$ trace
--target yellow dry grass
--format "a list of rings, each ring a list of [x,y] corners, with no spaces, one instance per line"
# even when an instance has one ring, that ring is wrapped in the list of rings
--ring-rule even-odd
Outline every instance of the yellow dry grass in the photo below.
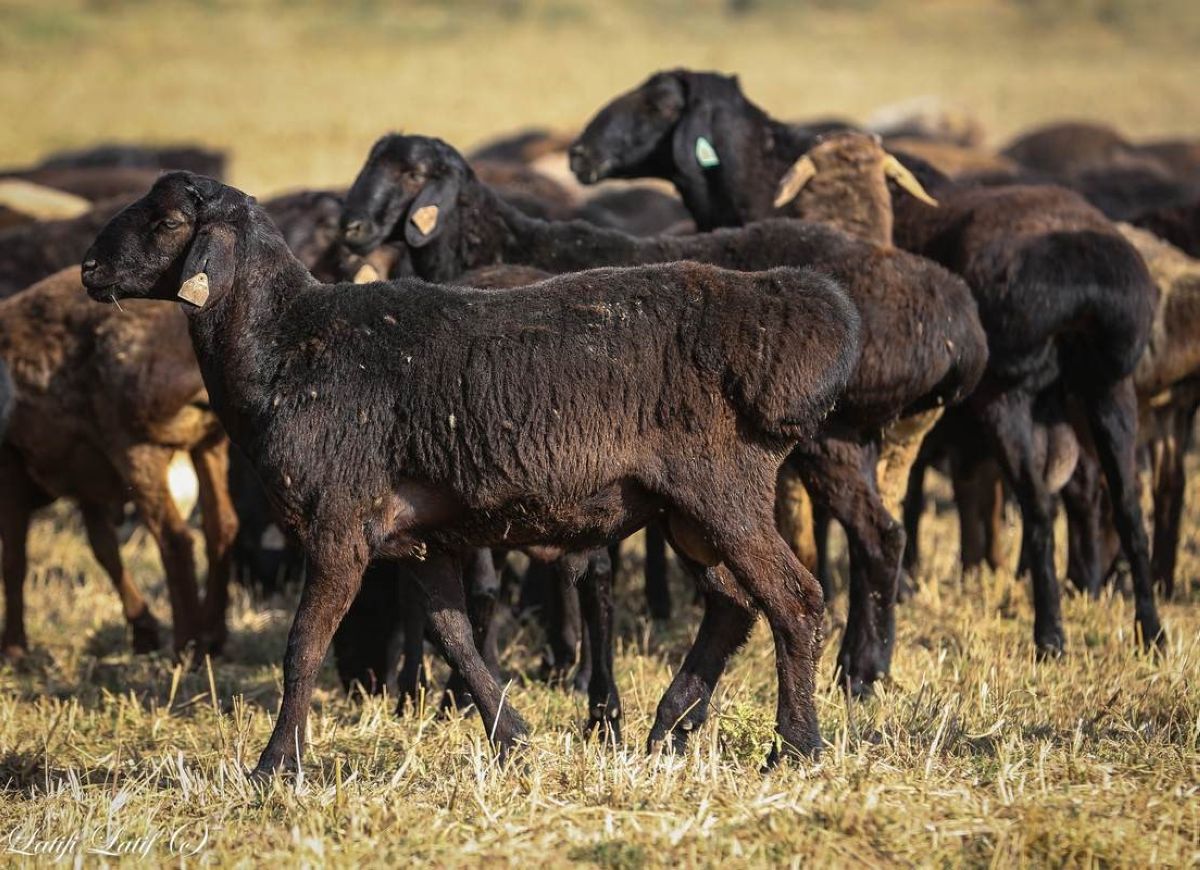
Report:
[[[901,608],[894,677],[872,701],[848,707],[828,681],[846,602],[839,595],[830,619],[818,705],[827,748],[819,764],[791,764],[766,776],[758,769],[771,737],[774,687],[773,646],[761,625],[720,686],[714,716],[682,757],[649,757],[641,749],[657,703],[699,620],[679,577],[675,579],[682,612],[667,630],[641,619],[641,584],[621,582],[617,672],[626,706],[626,744],[612,749],[583,741],[583,699],[522,678],[538,665],[536,628],[508,623],[503,658],[513,682],[508,694],[533,727],[532,745],[506,770],[493,763],[476,717],[395,716],[385,699],[358,706],[342,697],[329,665],[321,680],[301,779],[257,794],[243,777],[269,733],[280,690],[280,661],[294,597],[258,602],[235,595],[232,640],[226,658],[188,673],[165,656],[133,657],[129,652],[119,608],[68,511],[57,510],[36,528],[32,550],[39,569],[30,594],[32,656],[0,670],[0,855],[64,847],[70,855],[131,850],[157,861],[177,860],[172,844],[207,864],[290,863],[391,866],[418,859],[439,865],[588,863],[606,867],[868,862],[873,865],[1194,865],[1200,861],[1200,601],[1197,492],[1193,485],[1181,571],[1186,592],[1164,608],[1172,653],[1159,661],[1134,649],[1131,604],[1119,595],[1064,600],[1070,653],[1060,662],[1034,663],[1027,586],[1007,572],[959,578],[954,517],[932,509],[922,532],[928,558],[919,595]],[[167,608],[153,547],[141,531],[124,550],[160,616]],[[1015,561],[1016,530],[1010,525],[1007,550]]]
[[[690,641],[699,613],[686,603],[669,629],[651,627],[641,617],[641,589],[622,581],[617,672],[625,700],[627,744],[614,750],[581,740],[582,699],[519,678],[537,664],[535,630],[510,625],[504,651],[513,700],[534,727],[532,745],[508,771],[493,765],[475,718],[395,717],[384,700],[357,706],[342,698],[329,668],[322,675],[302,779],[259,796],[242,777],[268,735],[280,690],[280,661],[294,597],[258,602],[236,594],[228,654],[208,669],[180,670],[167,656],[130,656],[117,603],[68,510],[58,509],[35,528],[29,607],[34,652],[25,662],[0,664],[0,856],[40,863],[49,851],[115,863],[136,860],[217,864],[398,865],[421,859],[439,865],[588,863],[613,868],[682,864],[1059,865],[1194,865],[1200,862],[1200,599],[1197,494],[1193,485],[1180,573],[1185,592],[1163,608],[1173,651],[1161,662],[1136,652],[1130,603],[1119,595],[1064,601],[1070,653],[1060,663],[1034,664],[1027,587],[1008,571],[960,579],[955,524],[944,512],[925,522],[923,591],[901,609],[894,676],[874,700],[848,708],[829,682],[845,601],[834,601],[818,705],[827,749],[821,762],[757,772],[771,734],[774,676],[772,648],[761,626],[722,684],[713,718],[683,757],[649,758],[641,751],[655,705]],[[655,68],[676,64],[740,71],[748,92],[778,115],[863,114],[891,100],[934,92],[979,113],[997,140],[1032,121],[1065,115],[1104,118],[1145,134],[1200,133],[1200,92],[1196,88],[1197,5],[1190,2],[888,2],[763,4],[765,11],[731,20],[710,2],[406,3],[0,1],[0,165],[32,160],[46,150],[104,140],[198,140],[233,150],[233,180],[258,195],[301,185],[345,185],[379,132],[396,127],[437,134],[463,145],[527,124],[568,127]],[[124,552],[160,617],[168,613],[157,557],[140,531]]]

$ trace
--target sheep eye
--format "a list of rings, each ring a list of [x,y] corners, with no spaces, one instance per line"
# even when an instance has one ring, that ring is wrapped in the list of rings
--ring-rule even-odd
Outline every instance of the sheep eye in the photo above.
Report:
[[[166,229],[171,230],[178,228],[180,226],[180,222],[176,220],[168,218],[165,218],[159,222],[159,226]]]

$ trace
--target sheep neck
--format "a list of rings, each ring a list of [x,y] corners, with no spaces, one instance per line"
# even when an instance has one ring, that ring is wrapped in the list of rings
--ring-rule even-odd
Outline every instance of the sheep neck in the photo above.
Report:
[[[190,334],[211,404],[236,443],[249,453],[264,428],[263,422],[270,411],[271,386],[281,366],[276,324],[299,292],[318,283],[292,254],[268,218],[255,207],[238,231],[237,265],[233,286],[200,309],[187,309]]]
[[[554,274],[596,267],[659,262],[682,258],[685,250],[683,238],[665,237],[642,239],[614,230],[601,228],[580,220],[550,222],[530,217],[502,199],[484,184],[472,178],[460,195],[452,220],[454,225],[446,228],[435,243],[413,250],[412,257],[417,274],[425,280],[443,282],[453,280],[466,271],[499,263],[528,265]]]

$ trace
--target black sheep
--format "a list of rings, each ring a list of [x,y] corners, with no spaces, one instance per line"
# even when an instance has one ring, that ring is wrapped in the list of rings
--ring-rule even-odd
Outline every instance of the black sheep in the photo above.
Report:
[[[960,399],[972,390],[986,363],[986,342],[967,287],[941,267],[893,248],[854,237],[828,225],[779,219],[687,237],[665,236],[643,239],[577,222],[546,223],[525,217],[478,181],[464,159],[445,142],[424,137],[392,135],[379,140],[348,194],[343,223],[347,245],[361,253],[386,242],[405,241],[415,272],[428,280],[453,280],[465,271],[501,262],[524,264],[556,273],[599,266],[692,260],[750,272],[778,266],[810,266],[828,273],[845,286],[863,316],[863,356],[819,443],[794,457],[819,500],[847,529],[856,555],[850,621],[838,662],[854,692],[862,691],[889,668],[894,599],[904,535],[865,473],[873,474],[882,431],[903,416],[925,413]],[[874,185],[879,196],[888,196],[881,175]]]
[[[1105,472],[1120,504],[1118,526],[1135,566],[1138,622],[1147,644],[1162,637],[1151,590],[1145,536],[1132,486],[1136,408],[1129,376],[1146,341],[1156,292],[1140,258],[1102,215],[1073,193],[1054,187],[957,188],[923,161],[908,159],[908,164],[937,198],[952,197],[951,207],[934,208],[907,196],[896,201],[896,237],[901,247],[936,260],[965,278],[978,302],[991,354],[983,384],[962,413],[995,444],[1008,477],[1020,480],[1019,493],[1035,579],[1035,640],[1042,651],[1057,652],[1063,644],[1057,585],[1051,559],[1050,494],[1042,477],[1046,460],[1036,449],[1034,410],[1054,421],[1061,417],[1064,390],[1083,396]],[[774,187],[767,176],[778,163],[781,138],[747,141],[739,131],[754,129],[761,138],[768,122],[746,125],[763,114],[742,97],[734,79],[676,71],[661,74],[603,109],[581,135],[576,152],[579,169],[603,168],[598,174],[641,174],[672,178],[688,203],[699,202],[696,218],[714,224],[741,223],[769,213]],[[718,165],[698,167],[700,149],[689,150],[701,137],[719,153]],[[657,115],[652,110],[667,92],[685,93],[688,99]],[[684,193],[696,175],[704,179],[703,197]],[[893,173],[894,182],[911,189],[905,173]],[[795,213],[804,215],[807,204],[794,200]],[[952,418],[941,425],[958,427]]]
[[[526,727],[488,672],[472,640],[460,571],[463,547],[545,544],[583,550],[628,534],[665,509],[677,545],[698,561],[726,564],[737,585],[767,616],[776,640],[779,683],[777,729],[783,751],[816,752],[821,746],[812,694],[823,607],[820,588],[774,531],[772,511],[775,470],[796,442],[812,435],[849,379],[858,353],[858,315],[840,288],[808,270],[779,270],[746,276],[692,263],[592,271],[502,293],[442,287],[412,280],[366,285],[319,285],[292,255],[264,212],[245,194],[200,176],[172,172],[105,227],[86,256],[83,279],[93,298],[179,298],[185,303],[192,339],[214,410],[260,474],[289,529],[305,547],[310,572],[287,645],[281,713],[256,770],[262,776],[297,760],[317,669],[373,555],[415,559],[435,636],[469,687],[490,737],[505,749],[525,735]]]
[[[1137,429],[1137,401],[1131,376],[1147,344],[1158,292],[1142,258],[1105,217],[1075,193],[1055,187],[960,188],[923,166],[921,179],[940,201],[937,210],[912,201],[897,204],[896,238],[903,247],[936,259],[963,276],[976,295],[991,354],[984,380],[961,410],[987,438],[1022,509],[1023,547],[1034,584],[1035,640],[1042,653],[1058,653],[1064,644],[1053,556],[1053,503],[1036,437],[1039,407],[1062,419],[1075,406],[1084,418],[1114,503],[1114,519],[1132,569],[1137,624],[1144,644],[1164,643],[1152,589],[1148,545],[1137,495],[1134,453]]]

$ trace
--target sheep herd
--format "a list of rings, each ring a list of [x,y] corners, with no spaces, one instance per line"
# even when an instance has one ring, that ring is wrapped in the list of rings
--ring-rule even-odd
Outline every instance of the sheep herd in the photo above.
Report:
[[[1100,124],[1053,124],[1026,134],[995,154],[980,147],[976,127],[894,117],[876,130],[835,119],[785,124],[749,101],[735,77],[672,69],[613,99],[573,139],[527,131],[464,155],[439,138],[392,134],[378,140],[348,190],[292,192],[262,203],[223,182],[224,156],[194,148],[97,147],[0,174],[0,540],[5,588],[3,654],[23,655],[26,540],[33,513],[60,498],[78,505],[92,552],[114,583],[137,652],[159,647],[159,625],[119,557],[118,526],[130,500],[161,551],[177,655],[222,652],[230,580],[305,579],[285,653],[283,703],[255,776],[296,768],[317,673],[331,644],[346,688],[372,692],[396,678],[401,709],[420,692],[427,636],[453,668],[447,699],[474,704],[500,754],[522,743],[527,726],[498,681],[493,612],[508,552],[524,551],[548,638],[547,673],[587,690],[589,733],[619,739],[623,710],[613,666],[613,554],[620,539],[646,528],[646,594],[654,617],[670,618],[663,541],[694,580],[705,610],[692,647],[660,702],[648,743],[678,749],[705,720],[716,682],[762,612],[775,642],[778,696],[775,745],[767,762],[821,751],[814,695],[829,585],[828,522],[846,530],[849,606],[835,677],[850,697],[867,694],[892,665],[897,606],[915,582],[925,470],[936,465],[953,481],[965,567],[997,562],[998,510],[1011,497],[1022,519],[1021,569],[1032,581],[1034,649],[1049,658],[1065,648],[1053,528],[1060,502],[1069,528],[1068,581],[1093,596],[1128,573],[1139,643],[1165,649],[1155,594],[1173,595],[1185,470],[1200,384],[1200,142],[1133,143]],[[182,452],[194,467],[208,566],[200,594],[187,516],[171,495],[171,467]],[[1152,523],[1141,513],[1140,464],[1151,468]],[[387,648],[402,629],[405,655],[397,678]]]

